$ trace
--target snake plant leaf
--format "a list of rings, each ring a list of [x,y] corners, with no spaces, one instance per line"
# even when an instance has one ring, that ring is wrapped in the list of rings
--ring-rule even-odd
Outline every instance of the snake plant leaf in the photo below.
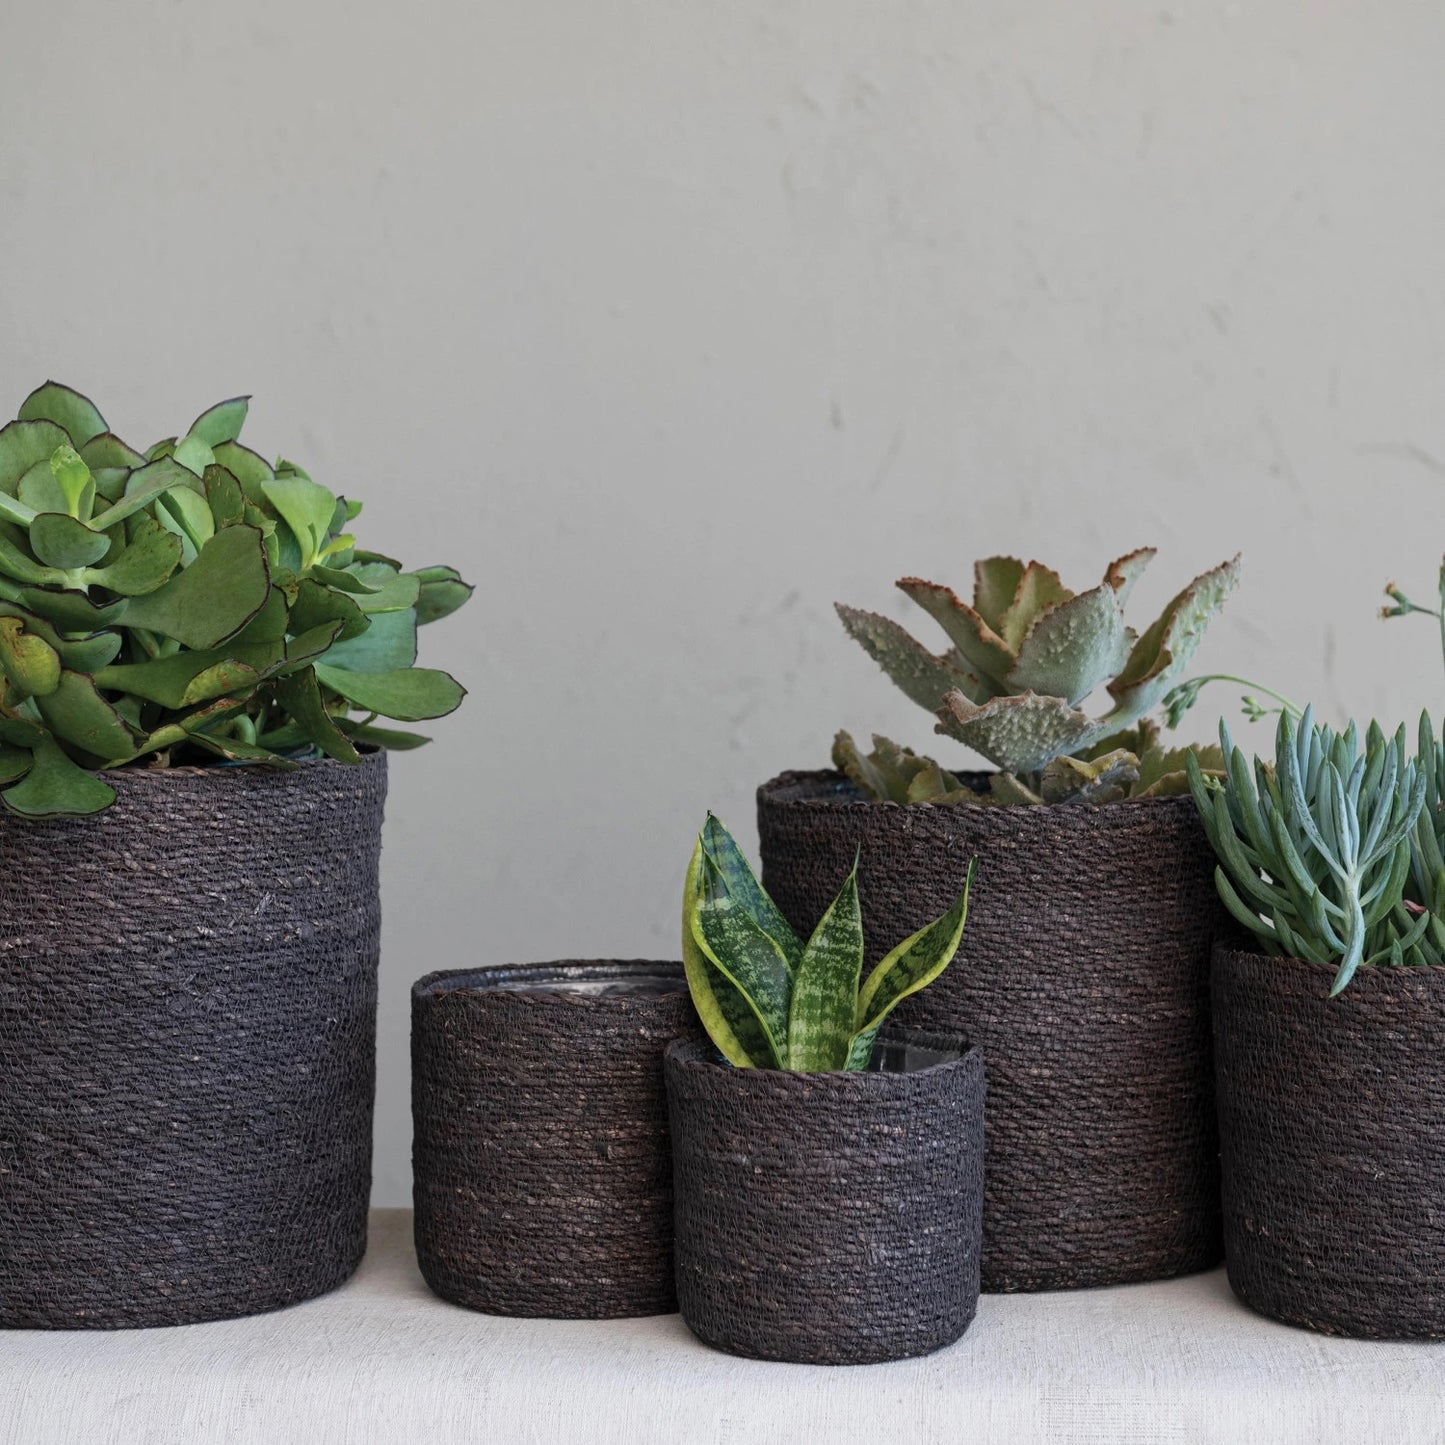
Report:
[[[979,707],[958,690],[947,695],[937,713],[939,721],[935,731],[952,737],[986,755],[1004,771],[1015,774],[1039,772],[1056,757],[1078,751],[1109,728],[1059,699],[1027,693],[1012,697],[998,697]]]
[[[147,460],[143,453],[136,451],[113,433],[106,431],[88,440],[79,450],[81,458],[93,471],[99,469],[115,469],[130,471],[143,467]]]
[[[919,991],[938,977],[954,958],[961,943],[967,919],[970,893],[976,875],[977,859],[969,862],[959,899],[949,911],[900,943],[873,969],[859,991],[854,1027],[858,1035],[869,1035],[869,1051],[871,1055],[871,1036],[901,1000]]]
[[[1100,684],[1118,675],[1126,664],[1134,638],[1125,625],[1122,609],[1114,588],[1106,584],[1073,597],[1038,616],[1022,640],[1006,678],[1009,693],[1018,694],[1031,691],[1042,696],[1058,697],[1077,708]]]
[[[368,629],[370,621],[349,595],[337,591],[308,578],[300,581],[291,610],[292,626],[300,632],[327,622],[339,622],[341,626],[337,634],[338,644],[363,635]]]
[[[0,670],[8,680],[13,690],[23,697],[37,697],[53,693],[59,685],[62,670],[59,655],[43,638],[27,631],[23,619],[13,616],[0,616]]]
[[[757,1014],[716,964],[702,935],[697,915],[702,899],[703,840],[698,837],[685,880],[682,922],[682,956],[690,993],[703,1026],[724,1057],[736,1067],[778,1068],[782,1064]]]
[[[71,444],[79,448],[109,429],[94,403],[77,391],[53,381],[48,381],[30,394],[20,406],[17,416],[20,421],[44,420],[54,423],[65,431]]]
[[[902,691],[915,702],[934,711],[948,692],[957,690],[967,697],[977,696],[982,689],[978,679],[964,668],[959,654],[934,655],[921,645],[903,628],[882,615],[837,604],[836,610],[845,628]]]
[[[0,743],[0,787],[7,786],[25,775],[33,765],[34,755],[31,750],[7,744]]]
[[[168,581],[182,561],[182,541],[176,534],[145,516],[133,531],[130,543],[111,561],[102,566],[89,569],[84,579],[88,584],[100,586],[126,597],[141,596],[155,591]]]
[[[202,412],[190,426],[187,435],[198,439],[210,448],[226,443],[235,443],[247,416],[250,398],[247,394],[222,401]]]
[[[1024,565],[1021,560],[1004,555],[978,560],[974,567],[974,609],[996,636],[1002,626],[1003,618],[1015,599],[1024,573]]]
[[[132,754],[135,740],[132,732],[111,704],[100,695],[93,677],[63,669],[55,691],[36,699],[37,708],[55,738],[73,745],[85,753],[102,760],[126,758]]]
[[[1162,700],[1194,655],[1209,622],[1238,583],[1241,559],[1237,556],[1197,578],[1176,595],[1158,619],[1137,640],[1122,671],[1109,685],[1108,690],[1115,700],[1115,724],[1120,726],[1145,714]]]
[[[708,858],[721,875],[730,895],[763,933],[773,940],[786,960],[790,971],[797,967],[803,952],[803,943],[763,888],[747,859],[722,821],[709,811],[701,836],[701,844]]]
[[[107,784],[78,766],[53,739],[44,736],[34,747],[32,765],[20,781],[0,795],[0,802],[13,813],[35,819],[96,813],[111,805],[115,799],[114,790]]]
[[[194,563],[182,569],[156,591],[130,598],[126,625],[147,629],[199,650],[217,647],[255,617],[267,600],[271,586],[261,532],[245,524],[218,531],[199,552]]]
[[[1157,553],[1157,548],[1145,547],[1133,551],[1112,562],[1106,570],[1104,582],[1114,590],[1120,607],[1124,606],[1137,581]]]
[[[323,685],[361,708],[398,721],[417,721],[441,717],[455,710],[466,695],[466,690],[448,674],[439,670],[420,668],[377,674],[354,673],[346,669],[318,663],[316,676]]]
[[[847,1067],[850,1042],[855,1031],[855,1016],[863,959],[863,929],[857,889],[857,862],[803,949],[793,976],[787,1024],[786,1068],[809,1071],[842,1070]]]
[[[74,517],[60,513],[40,513],[29,527],[30,546],[38,559],[49,567],[70,570],[90,567],[104,558],[111,548],[110,537],[96,532]]]
[[[416,617],[418,625],[425,625],[445,617],[460,608],[473,594],[474,587],[463,580],[455,569],[443,565],[419,569],[414,575],[418,578],[419,590],[416,605]]]
[[[917,578],[903,578],[895,585],[939,623],[968,669],[988,684],[987,694],[1000,691],[1014,659],[1013,653],[976,610],[963,602],[952,589]]]
[[[780,1062],[786,1059],[790,991],[793,977],[780,947],[754,923],[747,911],[732,898],[722,874],[704,850],[698,876],[699,895],[691,918],[695,939],[711,961],[751,1008],[766,1036],[769,1053]]]
[[[361,760],[351,740],[337,727],[324,705],[314,667],[307,667],[276,682],[277,696],[289,715],[298,723],[313,743],[329,756],[343,762],[355,763]]]

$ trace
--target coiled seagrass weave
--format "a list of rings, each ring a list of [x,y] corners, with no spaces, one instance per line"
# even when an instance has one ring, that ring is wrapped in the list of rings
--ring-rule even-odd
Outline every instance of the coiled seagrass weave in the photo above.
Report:
[[[420,980],[412,990],[415,1238],[420,1269],[433,1291],[450,1301],[493,1314],[586,1319],[648,1315],[675,1312],[672,1253],[672,1175],[661,1059],[669,1040],[701,1034],[680,963],[637,961],[569,962],[435,973]]]
[[[0,1326],[24,1328],[111,1328],[179,1324],[258,1313],[319,1295],[344,1282],[364,1254],[370,1177],[379,922],[378,864],[387,772],[384,753],[353,766],[317,761],[287,772],[251,767],[124,769],[108,775],[118,801],[99,816],[39,822],[0,816]]]
[[[1386,1339],[1445,1339],[1445,967],[1361,967],[1338,998],[1327,998],[1336,967],[1220,949],[1215,952],[1213,986],[1227,1268],[1236,1296],[1262,1314],[1329,1334]]]
[[[984,1066],[981,1052],[955,1037],[888,1030],[881,1036],[872,1071],[808,1073],[731,1068],[707,1042],[674,1042],[665,1059],[674,1156],[678,1298],[685,1321],[703,1342],[739,1356],[813,1364],[863,1364],[926,1354],[958,1340],[974,1317],[978,1301],[983,1177]]]
[[[860,850],[860,892],[869,965],[956,901],[970,857],[980,860],[959,955],[937,981],[899,1006],[899,1025],[965,1034],[982,1049],[989,1076],[983,1267],[984,1291],[1047,1290],[1161,1279],[1213,1266],[1222,1254],[1208,992],[1210,947],[1226,920],[1212,881],[1214,858],[1190,798],[1047,806],[900,805],[864,801],[839,773],[787,773],[758,790],[764,886],[803,935],[817,923]]]

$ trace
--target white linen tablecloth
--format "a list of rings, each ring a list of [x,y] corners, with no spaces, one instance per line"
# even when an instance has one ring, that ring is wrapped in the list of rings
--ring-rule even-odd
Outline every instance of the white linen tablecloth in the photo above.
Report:
[[[476,1314],[441,1302],[428,1292],[415,1267],[408,1210],[374,1212],[370,1253],[354,1281],[331,1296],[272,1315],[184,1328],[110,1333],[0,1332],[0,1441],[7,1445],[197,1445],[364,1445],[531,1442],[636,1445],[683,1441],[705,1445],[860,1445],[926,1442],[1351,1442],[1445,1442],[1445,1347],[1335,1341],[1263,1320],[1235,1302],[1221,1271],[1160,1284],[1046,1295],[984,1296],[975,1322],[960,1343],[930,1358],[891,1365],[838,1368],[786,1366],[734,1359],[698,1344],[677,1316],[598,1323],[507,1319]]]

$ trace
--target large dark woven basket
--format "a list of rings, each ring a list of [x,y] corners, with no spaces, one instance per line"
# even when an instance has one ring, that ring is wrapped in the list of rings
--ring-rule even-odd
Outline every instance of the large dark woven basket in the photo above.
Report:
[[[1212,882],[1214,857],[1189,798],[1046,807],[897,805],[864,801],[838,773],[787,773],[758,790],[764,884],[790,921],[805,932],[815,926],[861,849],[860,888],[869,965],[957,900],[970,857],[980,861],[960,955],[937,981],[899,1007],[900,1025],[965,1034],[982,1048],[989,1075],[983,1270],[984,1291],[1048,1290],[1166,1278],[1215,1265],[1221,1253],[1208,993],[1209,954],[1224,917]]]
[[[974,1316],[978,1299],[983,1170],[984,1067],[981,1053],[958,1038],[890,1030],[883,1034],[873,1062],[885,1071],[812,1073],[732,1068],[705,1042],[671,1044],[665,1062],[674,1152],[678,1298],[685,1320],[701,1341],[736,1355],[800,1363],[862,1364],[926,1354],[958,1340]]]
[[[1219,949],[1215,953],[1213,987],[1228,1275],[1237,1297],[1262,1314],[1329,1334],[1386,1339],[1445,1339],[1445,967],[1365,967],[1333,1001],[1327,997],[1335,967]]]
[[[370,1174],[379,921],[378,868],[387,761],[377,753],[355,767],[320,761],[290,772],[240,767],[116,771],[116,804],[96,817],[38,822],[0,816],[0,1326],[25,1328],[107,1328],[179,1324],[258,1313],[319,1295],[345,1281],[364,1254]]]
[[[680,963],[595,961],[442,972],[420,979],[412,993],[415,1239],[421,1271],[434,1292],[447,1300],[493,1314],[588,1319],[651,1315],[676,1311],[672,1257],[672,1181],[661,1057],[667,1042],[699,1031]]]

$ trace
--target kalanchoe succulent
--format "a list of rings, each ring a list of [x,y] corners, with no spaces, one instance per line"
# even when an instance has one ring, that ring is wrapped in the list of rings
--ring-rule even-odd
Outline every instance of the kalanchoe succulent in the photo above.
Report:
[[[996,800],[1011,802],[1105,800],[1135,794],[1144,759],[1123,735],[1165,697],[1192,657],[1207,626],[1238,579],[1238,557],[1204,574],[1185,587],[1141,635],[1124,623],[1124,602],[1155,551],[1145,547],[1111,563],[1100,586],[1076,595],[1047,567],[1000,556],[976,563],[973,604],[965,603],[950,588],[911,577],[896,584],[938,622],[953,645],[936,655],[887,617],[841,605],[837,609],[845,627],[905,693],[937,717],[936,729],[981,753],[1001,771],[991,786]],[[1089,716],[1080,706],[1103,685],[1113,702],[1101,716]]]
[[[249,398],[233,398],[205,411],[185,434],[139,452],[111,433],[93,402],[68,388],[49,381],[25,399],[17,419],[0,430],[0,798],[12,812],[37,817],[95,812],[115,799],[100,771],[132,763],[259,762],[287,768],[307,748],[348,763],[359,761],[358,746],[413,747],[424,737],[375,725],[378,717],[406,721],[442,716],[458,706],[465,691],[446,673],[416,667],[416,627],[453,612],[472,592],[451,567],[408,572],[386,555],[358,550],[348,528],[362,507],[331,492],[289,461],[272,466],[238,441]]]
[[[1389,738],[1372,722],[1362,740],[1353,722],[1342,734],[1316,723],[1308,707],[1298,720],[1286,712],[1279,718],[1274,765],[1255,758],[1252,769],[1221,723],[1226,772],[1224,780],[1205,779],[1192,759],[1189,764],[1191,789],[1220,864],[1215,873],[1219,893],[1232,915],[1258,937],[1268,952],[1338,966],[1331,994],[1339,994],[1362,964],[1445,963],[1445,930],[1427,905],[1441,899],[1445,868],[1441,865],[1438,804],[1445,770],[1427,719],[1421,725],[1421,758],[1408,756],[1404,727]]]
[[[970,862],[963,892],[952,910],[897,946],[862,980],[864,942],[857,887],[857,864],[809,940],[801,941],[763,889],[734,839],[711,813],[695,847],[684,888],[683,957],[692,998],[705,1028],[721,1053],[736,1066],[814,1071],[859,1070],[867,1068],[879,1027],[899,1001],[929,984],[952,961],[962,937],[974,867]]]

